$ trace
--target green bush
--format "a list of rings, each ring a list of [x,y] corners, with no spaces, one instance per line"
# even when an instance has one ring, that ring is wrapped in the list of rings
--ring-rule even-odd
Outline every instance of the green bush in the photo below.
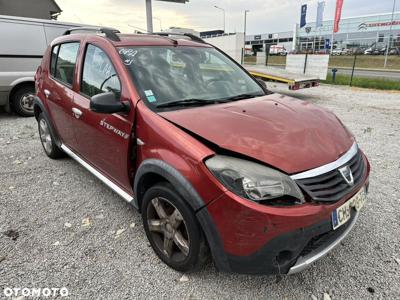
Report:
[[[357,77],[353,78],[352,86],[356,87],[376,89],[387,90],[400,90],[400,81],[396,80],[381,79],[375,78]],[[333,82],[331,73],[329,74],[326,80],[321,82],[323,83],[339,85],[350,85],[350,81],[351,77],[347,75],[337,75],[334,84]]]

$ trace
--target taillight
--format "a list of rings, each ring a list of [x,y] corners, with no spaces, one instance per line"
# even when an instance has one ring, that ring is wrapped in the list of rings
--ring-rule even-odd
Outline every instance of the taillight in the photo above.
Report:
[[[291,86],[291,90],[299,90],[300,89],[300,85],[301,84],[297,83]]]

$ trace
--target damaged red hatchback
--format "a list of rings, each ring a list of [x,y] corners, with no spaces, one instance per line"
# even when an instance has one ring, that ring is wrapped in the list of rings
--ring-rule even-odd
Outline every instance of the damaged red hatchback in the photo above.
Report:
[[[57,158],[67,153],[141,212],[146,233],[154,251],[169,266],[180,271],[193,271],[202,266],[210,253],[218,270],[243,273],[264,274],[270,273],[291,274],[302,270],[334,248],[351,230],[366,199],[370,165],[351,134],[332,113],[305,101],[269,92],[263,83],[256,80],[238,64],[221,51],[194,36],[163,33],[150,35],[125,35],[108,28],[81,28],[68,31],[49,46],[35,77],[37,93],[34,109],[44,150],[49,157]]]

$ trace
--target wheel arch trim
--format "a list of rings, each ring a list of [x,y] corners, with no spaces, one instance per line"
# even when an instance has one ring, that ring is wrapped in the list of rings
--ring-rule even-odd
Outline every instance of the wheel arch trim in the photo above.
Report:
[[[10,89],[8,95],[8,101],[11,102],[12,98],[12,97],[16,91],[17,91],[20,86],[29,85],[35,86],[34,85],[34,81],[33,77],[23,77],[17,79],[10,84]]]
[[[140,210],[140,202],[143,195],[139,193],[139,187],[145,174],[154,173],[164,178],[172,184],[177,191],[193,210],[207,240],[215,264],[218,270],[229,272],[230,270],[228,259],[224,250],[221,238],[203,200],[191,184],[180,172],[170,165],[163,161],[158,159],[145,159],[140,165],[136,173],[134,184],[134,193],[135,197],[131,204]]]
[[[191,207],[196,212],[200,209],[205,206],[204,202],[197,192],[185,177],[177,170],[173,167],[167,163],[161,160],[157,159],[145,159],[140,165],[135,175],[134,186],[135,201],[134,204],[135,207],[140,210],[140,202],[143,195],[140,191],[140,186],[143,181],[145,175],[150,173],[154,173],[164,178],[172,184],[176,188],[178,192]]]
[[[54,127],[47,111],[43,103],[39,97],[35,96],[34,97],[34,115],[37,121],[38,118],[37,109],[40,109],[41,113],[43,113],[49,125],[50,131],[55,140],[56,145],[60,148],[62,143],[57,132]]]
[[[17,86],[17,85],[24,84],[34,84],[34,75],[30,76],[28,76],[20,77],[12,81],[9,86],[13,88]]]

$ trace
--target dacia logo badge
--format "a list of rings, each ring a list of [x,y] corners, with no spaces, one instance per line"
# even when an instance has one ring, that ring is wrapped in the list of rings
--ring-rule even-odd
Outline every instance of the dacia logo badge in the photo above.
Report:
[[[344,166],[346,167],[339,168],[339,171],[342,176],[346,182],[349,186],[353,186],[354,184],[354,180],[352,172],[349,166]]]

